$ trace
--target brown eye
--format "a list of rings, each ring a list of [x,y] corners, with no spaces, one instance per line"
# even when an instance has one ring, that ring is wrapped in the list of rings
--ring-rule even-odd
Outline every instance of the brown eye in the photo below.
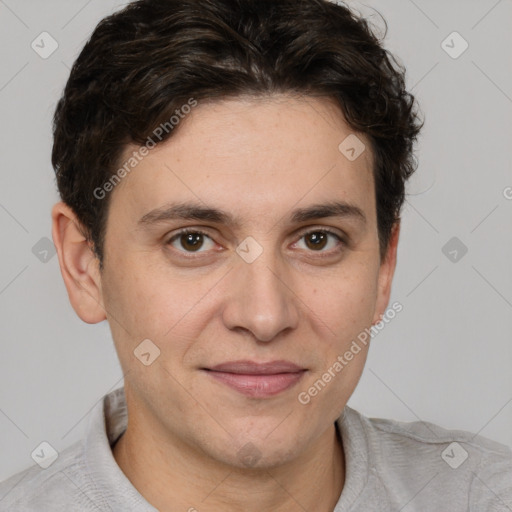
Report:
[[[306,245],[310,248],[314,250],[323,249],[327,242],[327,234],[323,232],[312,232],[305,235]]]
[[[193,251],[197,251],[201,247],[203,243],[203,235],[198,233],[189,233],[180,235],[180,242],[183,248]]]
[[[181,252],[206,252],[201,250],[205,244],[205,240],[209,240],[213,243],[213,242],[207,234],[200,231],[194,230],[180,232],[173,236],[167,243],[171,245]]]
[[[305,240],[306,250],[315,252],[324,253],[335,252],[337,248],[340,250],[344,245],[344,241],[337,233],[327,230],[314,230],[303,234],[300,238]],[[334,243],[329,241],[334,238]],[[327,248],[327,250],[323,250]]]

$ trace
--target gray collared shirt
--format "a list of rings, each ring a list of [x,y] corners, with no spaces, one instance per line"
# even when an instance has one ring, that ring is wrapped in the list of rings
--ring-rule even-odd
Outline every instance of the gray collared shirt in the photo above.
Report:
[[[404,423],[386,419],[368,418],[347,405],[337,422],[342,436],[346,466],[346,477],[343,490],[334,512],[414,512],[469,512],[512,512],[512,451],[504,445],[464,431],[448,430],[427,422]],[[85,438],[62,451],[57,458],[46,470],[36,465],[11,477],[0,484],[0,512],[156,512],[156,508],[149,504],[133,486],[116,463],[110,448],[126,429],[128,417],[123,387],[106,395],[91,413]],[[201,501],[190,506],[201,512]]]

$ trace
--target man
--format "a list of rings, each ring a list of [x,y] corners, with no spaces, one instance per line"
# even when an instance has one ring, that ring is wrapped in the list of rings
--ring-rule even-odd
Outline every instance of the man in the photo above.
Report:
[[[66,449],[46,470],[32,468],[2,484],[0,511],[301,511],[512,510],[512,453],[507,447],[484,438],[422,422],[408,424],[367,418],[346,405],[361,376],[369,347],[369,330],[399,310],[400,304],[388,305],[395,266],[405,182],[414,170],[413,145],[421,127],[412,96],[405,90],[403,72],[371,32],[367,23],[341,5],[321,0],[140,0],[102,21],[78,57],[55,113],[53,161],[62,200],[52,208],[53,236],[70,301],[78,316],[88,324],[108,320],[124,375],[124,386],[106,396],[91,418],[86,439]]]

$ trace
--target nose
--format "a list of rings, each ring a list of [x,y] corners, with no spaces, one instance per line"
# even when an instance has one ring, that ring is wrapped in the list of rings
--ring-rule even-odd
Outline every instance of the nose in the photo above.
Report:
[[[270,250],[266,250],[254,261],[249,263],[240,258],[231,272],[229,289],[223,315],[224,324],[230,329],[249,331],[258,341],[269,342],[273,340],[283,331],[296,329],[299,318],[298,297],[294,291],[291,273],[287,270],[286,265],[278,256],[273,256]]]

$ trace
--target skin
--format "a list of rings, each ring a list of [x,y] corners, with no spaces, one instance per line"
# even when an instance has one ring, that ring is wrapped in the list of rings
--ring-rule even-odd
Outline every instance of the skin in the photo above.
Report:
[[[346,470],[342,444],[333,426],[359,381],[367,357],[367,345],[305,406],[298,401],[299,392],[307,391],[366,328],[378,321],[387,308],[396,260],[399,224],[395,225],[385,259],[380,259],[370,143],[359,133],[367,148],[360,157],[350,162],[337,148],[353,130],[346,124],[339,108],[327,99],[278,95],[265,98],[241,98],[198,104],[168,140],[154,148],[113,191],[107,224],[103,272],[78,226],[72,210],[58,202],[52,210],[53,236],[70,301],[79,317],[88,324],[108,320],[123,371],[129,415],[128,429],[112,450],[117,463],[139,492],[158,510],[239,511],[332,511],[343,488]],[[260,398],[248,397],[211,378],[202,368],[241,358],[261,362],[288,360],[307,370],[296,385],[275,396]],[[188,200],[227,211],[239,219],[237,226],[202,220],[171,220],[143,230],[137,221],[151,210],[176,200]],[[295,224],[288,219],[293,209],[338,199],[360,207],[367,221],[363,222],[354,217],[329,217]],[[134,349],[146,338],[160,348],[160,356],[148,367],[134,356]],[[170,240],[184,226],[207,232],[196,252],[180,237]],[[264,251],[249,264],[235,250],[250,235]],[[311,233],[323,228],[344,236],[345,244],[331,235],[318,247],[311,243]],[[250,464],[241,454],[253,455]],[[126,157],[137,148],[126,147]]]

